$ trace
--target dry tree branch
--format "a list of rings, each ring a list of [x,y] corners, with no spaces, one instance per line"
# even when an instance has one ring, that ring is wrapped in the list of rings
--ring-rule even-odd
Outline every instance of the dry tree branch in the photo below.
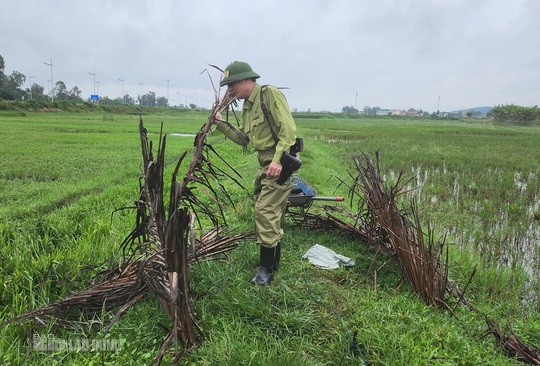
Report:
[[[476,269],[472,273],[464,289],[460,290],[448,277],[448,247],[444,247],[444,238],[437,244],[434,240],[434,232],[429,226],[427,236],[422,230],[417,207],[413,202],[407,214],[400,212],[395,199],[404,193],[404,188],[410,181],[404,183],[404,175],[400,174],[395,185],[389,188],[385,186],[380,174],[380,164],[378,152],[375,165],[366,153],[362,156],[353,156],[357,175],[348,172],[352,183],[340,179],[340,184],[348,188],[351,207],[358,202],[358,215],[348,214],[355,224],[348,223],[329,213],[330,209],[337,210],[329,206],[324,207],[325,215],[304,214],[304,221],[311,229],[337,229],[352,233],[366,243],[374,242],[378,245],[377,252],[382,251],[398,261],[405,279],[426,303],[450,311],[456,318],[455,309],[451,309],[447,302],[447,296],[454,298],[457,305],[463,305],[472,312],[479,312],[464,296]],[[497,342],[510,357],[514,357],[523,363],[540,365],[540,350],[521,341],[515,333],[504,334],[493,321],[486,319],[488,330],[485,334],[493,334]]]
[[[517,335],[512,331],[510,329],[510,334],[504,334],[494,322],[486,319],[486,322],[488,327],[487,334],[493,334],[497,342],[504,350],[509,357],[515,358],[523,363],[534,365],[540,365],[540,349],[536,348],[521,341]]]
[[[380,172],[380,163],[378,153],[376,155],[376,164],[373,164],[368,155],[364,153],[364,157],[354,156],[358,176],[355,180],[354,188],[360,189],[350,194],[361,196],[368,207],[372,222],[388,235],[389,241],[407,282],[412,286],[425,302],[449,309],[445,299],[448,276],[446,261],[442,259],[444,255],[442,243],[433,244],[433,234],[430,230],[427,236],[428,242],[425,242],[425,236],[422,230],[419,215],[414,203],[411,208],[412,216],[412,221],[406,216],[401,213],[397,206],[396,197],[403,194],[403,188],[409,183],[404,181],[404,176],[400,174],[395,185],[389,188],[384,187]]]
[[[104,310],[117,312],[110,323],[104,330],[108,332],[114,323],[131,307],[149,292],[153,293],[169,318],[172,326],[153,364],[158,364],[174,344],[175,363],[204,337],[196,321],[189,285],[189,264],[201,258],[215,258],[237,247],[239,241],[254,234],[246,233],[233,236],[223,236],[227,232],[217,224],[225,220],[221,206],[223,196],[232,202],[225,189],[219,181],[225,176],[231,178],[238,183],[233,174],[239,177],[238,173],[205,142],[217,113],[224,110],[235,101],[234,95],[228,92],[220,102],[216,92],[216,103],[208,120],[198,133],[195,140],[195,151],[187,170],[180,181],[178,177],[181,166],[186,157],[186,152],[179,159],[172,174],[169,201],[165,203],[164,182],[166,139],[161,125],[157,152],[154,157],[153,144],[149,139],[141,117],[139,124],[144,179],[140,181],[140,195],[135,203],[136,215],[135,228],[128,234],[119,247],[123,254],[123,260],[118,266],[98,274],[88,287],[63,299],[3,322],[0,326],[11,322],[33,319],[44,325],[47,319],[68,324],[83,313],[100,313]],[[205,215],[214,225],[213,229],[207,231],[197,239],[195,235],[194,222],[199,220],[198,215]],[[210,157],[212,153],[223,161],[234,174],[229,173],[215,165]],[[217,210],[210,208],[194,191],[203,192],[218,206]],[[178,351],[178,343],[182,344],[182,350]]]
[[[376,166],[372,163],[368,155],[364,153],[363,159],[358,156],[354,158],[359,175],[352,186],[361,190],[350,194],[363,196],[362,200],[367,203],[369,210],[374,222],[381,227],[382,231],[388,233],[392,247],[405,278],[426,303],[449,310],[455,316],[454,312],[447,303],[446,294],[453,296],[457,303],[465,305],[472,312],[478,312],[464,296],[465,290],[460,292],[457,287],[448,277],[448,248],[444,249],[444,241],[434,244],[433,231],[429,227],[427,237],[422,231],[417,207],[412,203],[410,211],[412,221],[398,209],[395,199],[398,195],[403,194],[403,188],[408,184],[401,184],[403,176],[399,176],[397,184],[389,189],[384,187],[380,174],[379,156],[376,152]],[[540,365],[540,350],[522,342],[516,334],[504,335],[492,321],[486,320],[489,328],[488,332],[494,335],[497,341],[505,350],[510,357],[515,357],[522,362],[531,364]],[[357,185],[358,180],[363,184]],[[472,278],[472,274],[467,287]]]

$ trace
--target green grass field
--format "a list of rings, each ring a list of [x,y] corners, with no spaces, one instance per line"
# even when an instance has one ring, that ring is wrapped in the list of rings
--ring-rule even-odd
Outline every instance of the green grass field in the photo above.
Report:
[[[402,204],[415,200],[424,226],[430,225],[438,238],[446,237],[450,260],[450,279],[464,286],[475,268],[476,273],[465,295],[482,314],[455,307],[455,316],[424,304],[409,286],[403,284],[398,264],[375,249],[343,233],[304,229],[289,220],[284,242],[282,265],[273,284],[263,289],[250,284],[258,259],[258,247],[251,241],[242,242],[227,261],[202,261],[191,266],[191,282],[198,320],[206,339],[181,361],[186,365],[360,365],[363,359],[374,365],[518,365],[486,333],[484,315],[513,330],[525,342],[540,348],[540,270],[537,258],[540,254],[540,128],[499,125],[489,120],[406,119],[386,118],[341,118],[335,115],[304,116],[296,119],[298,135],[306,139],[300,174],[323,196],[348,196],[340,182],[355,174],[352,156],[366,151],[371,156],[380,151],[382,172],[390,186],[401,172],[411,179]],[[142,161],[138,130],[139,116],[96,113],[36,113],[0,112],[0,264],[0,322],[61,298],[85,286],[94,274],[121,259],[119,245],[135,224],[135,211],[131,208],[138,195]],[[148,296],[117,322],[106,338],[118,342],[119,349],[105,352],[64,351],[37,351],[32,348],[33,336],[98,340],[112,315],[104,312],[71,327],[39,322],[11,323],[0,327],[0,365],[106,365],[151,364],[171,326],[156,299]],[[238,233],[252,230],[251,183],[257,166],[256,157],[215,133],[207,141],[240,172],[246,191],[231,182],[225,182],[236,205],[226,209],[228,226]],[[182,153],[192,149],[193,136],[207,120],[208,111],[142,116],[150,137],[157,145],[161,122],[167,137],[168,174]],[[300,259],[315,242],[356,260],[354,268],[323,271]],[[334,203],[355,213],[358,202]],[[360,353],[351,353],[350,340],[355,333]],[[318,202],[310,209],[317,213]]]

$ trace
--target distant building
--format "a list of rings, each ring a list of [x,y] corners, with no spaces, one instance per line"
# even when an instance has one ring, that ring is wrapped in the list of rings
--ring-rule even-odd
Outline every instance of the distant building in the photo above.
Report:
[[[402,110],[400,114],[400,115],[405,116],[421,116],[421,112],[413,109],[411,110]]]

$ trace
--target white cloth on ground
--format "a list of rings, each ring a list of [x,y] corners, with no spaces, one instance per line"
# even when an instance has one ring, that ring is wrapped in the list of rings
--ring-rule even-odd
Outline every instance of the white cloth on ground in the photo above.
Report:
[[[354,266],[355,264],[354,260],[337,253],[330,249],[319,244],[315,244],[303,255],[302,259],[307,259],[312,264],[320,268],[325,269],[335,269],[339,268],[341,262],[345,266]]]

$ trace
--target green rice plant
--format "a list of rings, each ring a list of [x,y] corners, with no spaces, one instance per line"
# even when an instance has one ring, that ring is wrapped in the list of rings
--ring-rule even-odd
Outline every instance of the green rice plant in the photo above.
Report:
[[[307,230],[288,220],[283,245],[283,264],[270,288],[254,288],[249,282],[257,264],[257,245],[247,240],[226,259],[194,264],[191,272],[196,311],[206,338],[202,345],[184,357],[183,364],[210,364],[359,365],[362,359],[350,350],[351,335],[355,335],[363,356],[373,365],[520,364],[495,347],[492,337],[484,335],[486,327],[483,317],[456,306],[456,319],[427,306],[402,282],[399,267],[372,246],[344,234],[327,230]],[[511,327],[528,343],[539,346],[538,285],[538,262],[522,268],[527,252],[538,258],[537,228],[540,148],[538,128],[495,125],[487,121],[374,118],[340,118],[333,116],[297,119],[298,135],[306,139],[300,176],[312,184],[320,195],[347,195],[337,178],[346,179],[354,168],[350,157],[357,151],[380,152],[384,178],[391,182],[401,170],[411,178],[409,198],[416,200],[422,220],[430,223],[440,237],[446,236],[451,258],[450,277],[463,287],[477,267],[466,294],[483,313]],[[82,287],[98,272],[122,256],[117,247],[135,221],[131,208],[138,194],[140,171],[140,148],[137,135],[138,115],[100,112],[0,114],[1,152],[9,158],[0,160],[0,261],[0,322],[61,297],[70,291]],[[97,339],[114,314],[98,314],[78,329],[67,329],[49,324],[42,328],[32,324],[10,324],[0,327],[0,364],[70,365],[81,364],[150,364],[163,342],[168,325],[155,300],[148,299],[126,313],[111,329],[108,337],[122,341],[118,352],[36,352],[28,349],[34,332],[70,338]],[[231,189],[234,205],[224,206],[229,226],[242,233],[252,229],[252,181],[257,162],[254,152],[245,153],[215,132],[207,141],[241,173],[244,190],[225,180],[224,186]],[[202,112],[145,115],[145,124],[151,136],[158,136],[161,126],[168,135],[167,164],[173,164],[181,153],[192,148],[194,134],[207,118]],[[355,259],[355,268],[330,271],[316,269],[300,258],[316,242]],[[349,200],[333,204],[356,211],[356,203]],[[314,203],[309,212],[322,212],[322,204]]]

